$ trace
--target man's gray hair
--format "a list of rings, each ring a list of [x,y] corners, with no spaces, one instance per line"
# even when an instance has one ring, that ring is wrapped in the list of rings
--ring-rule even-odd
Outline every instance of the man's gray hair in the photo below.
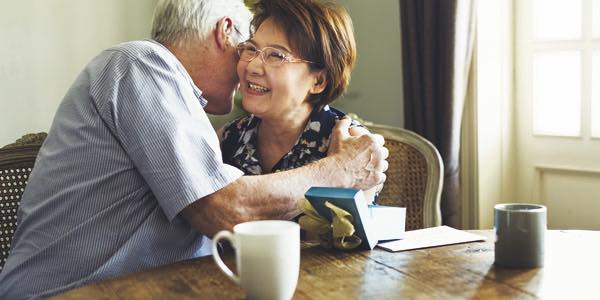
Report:
[[[151,37],[158,42],[165,44],[179,43],[196,39],[205,40],[215,28],[218,21],[224,17],[230,17],[233,21],[235,30],[232,36],[236,44],[249,38],[250,30],[250,22],[252,15],[242,0],[159,0],[154,12]]]

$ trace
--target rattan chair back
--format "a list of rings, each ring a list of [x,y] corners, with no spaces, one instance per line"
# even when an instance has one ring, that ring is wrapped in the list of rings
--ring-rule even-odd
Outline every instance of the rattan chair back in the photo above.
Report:
[[[8,256],[12,239],[17,223],[17,210],[30,173],[34,165],[37,154],[46,136],[45,133],[25,135],[14,143],[0,148],[0,252],[0,271],[1,271]]]
[[[386,173],[387,179],[383,188],[377,200],[377,204],[401,207],[406,207],[407,211],[405,229],[412,230],[440,226],[441,222],[440,200],[443,181],[443,165],[441,157],[434,145],[416,133],[405,129],[364,122],[371,132],[381,134],[385,139],[385,144],[390,153],[388,160],[389,166]]]

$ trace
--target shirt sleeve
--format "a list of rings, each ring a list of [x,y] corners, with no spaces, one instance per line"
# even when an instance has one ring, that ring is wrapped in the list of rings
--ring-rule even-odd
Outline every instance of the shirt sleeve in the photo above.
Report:
[[[169,220],[173,220],[183,208],[203,197],[209,195],[234,181],[243,174],[240,170],[223,163],[217,136],[203,109],[195,87],[188,78],[173,63],[166,60],[156,53],[151,53],[130,62],[120,79],[115,82],[115,95],[110,105],[110,111],[116,137],[121,143],[137,170],[147,183]]]

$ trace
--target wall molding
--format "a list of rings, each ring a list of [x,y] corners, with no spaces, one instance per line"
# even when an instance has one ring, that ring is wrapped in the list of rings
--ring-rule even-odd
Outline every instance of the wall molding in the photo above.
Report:
[[[532,191],[532,198],[533,202],[543,204],[547,202],[544,195],[543,178],[545,174],[553,173],[558,174],[565,174],[579,176],[596,177],[600,177],[600,169],[583,168],[575,166],[555,165],[534,165],[534,185]]]
[[[550,165],[534,165],[534,169],[537,175],[542,175],[542,173],[571,173],[590,176],[600,176],[600,169],[581,168],[574,166]]]

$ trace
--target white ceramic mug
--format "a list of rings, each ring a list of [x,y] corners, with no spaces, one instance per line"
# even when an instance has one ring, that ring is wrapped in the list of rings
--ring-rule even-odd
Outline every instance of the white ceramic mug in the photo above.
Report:
[[[227,276],[244,289],[249,299],[273,299],[288,300],[292,298],[298,281],[300,260],[300,228],[298,224],[290,221],[264,220],[266,221],[254,221],[242,223],[234,226],[233,233],[226,231],[220,231],[212,239],[212,251],[214,260],[219,267]],[[236,258],[237,276],[223,263],[217,249],[218,242],[223,239],[229,240],[236,252]]]

